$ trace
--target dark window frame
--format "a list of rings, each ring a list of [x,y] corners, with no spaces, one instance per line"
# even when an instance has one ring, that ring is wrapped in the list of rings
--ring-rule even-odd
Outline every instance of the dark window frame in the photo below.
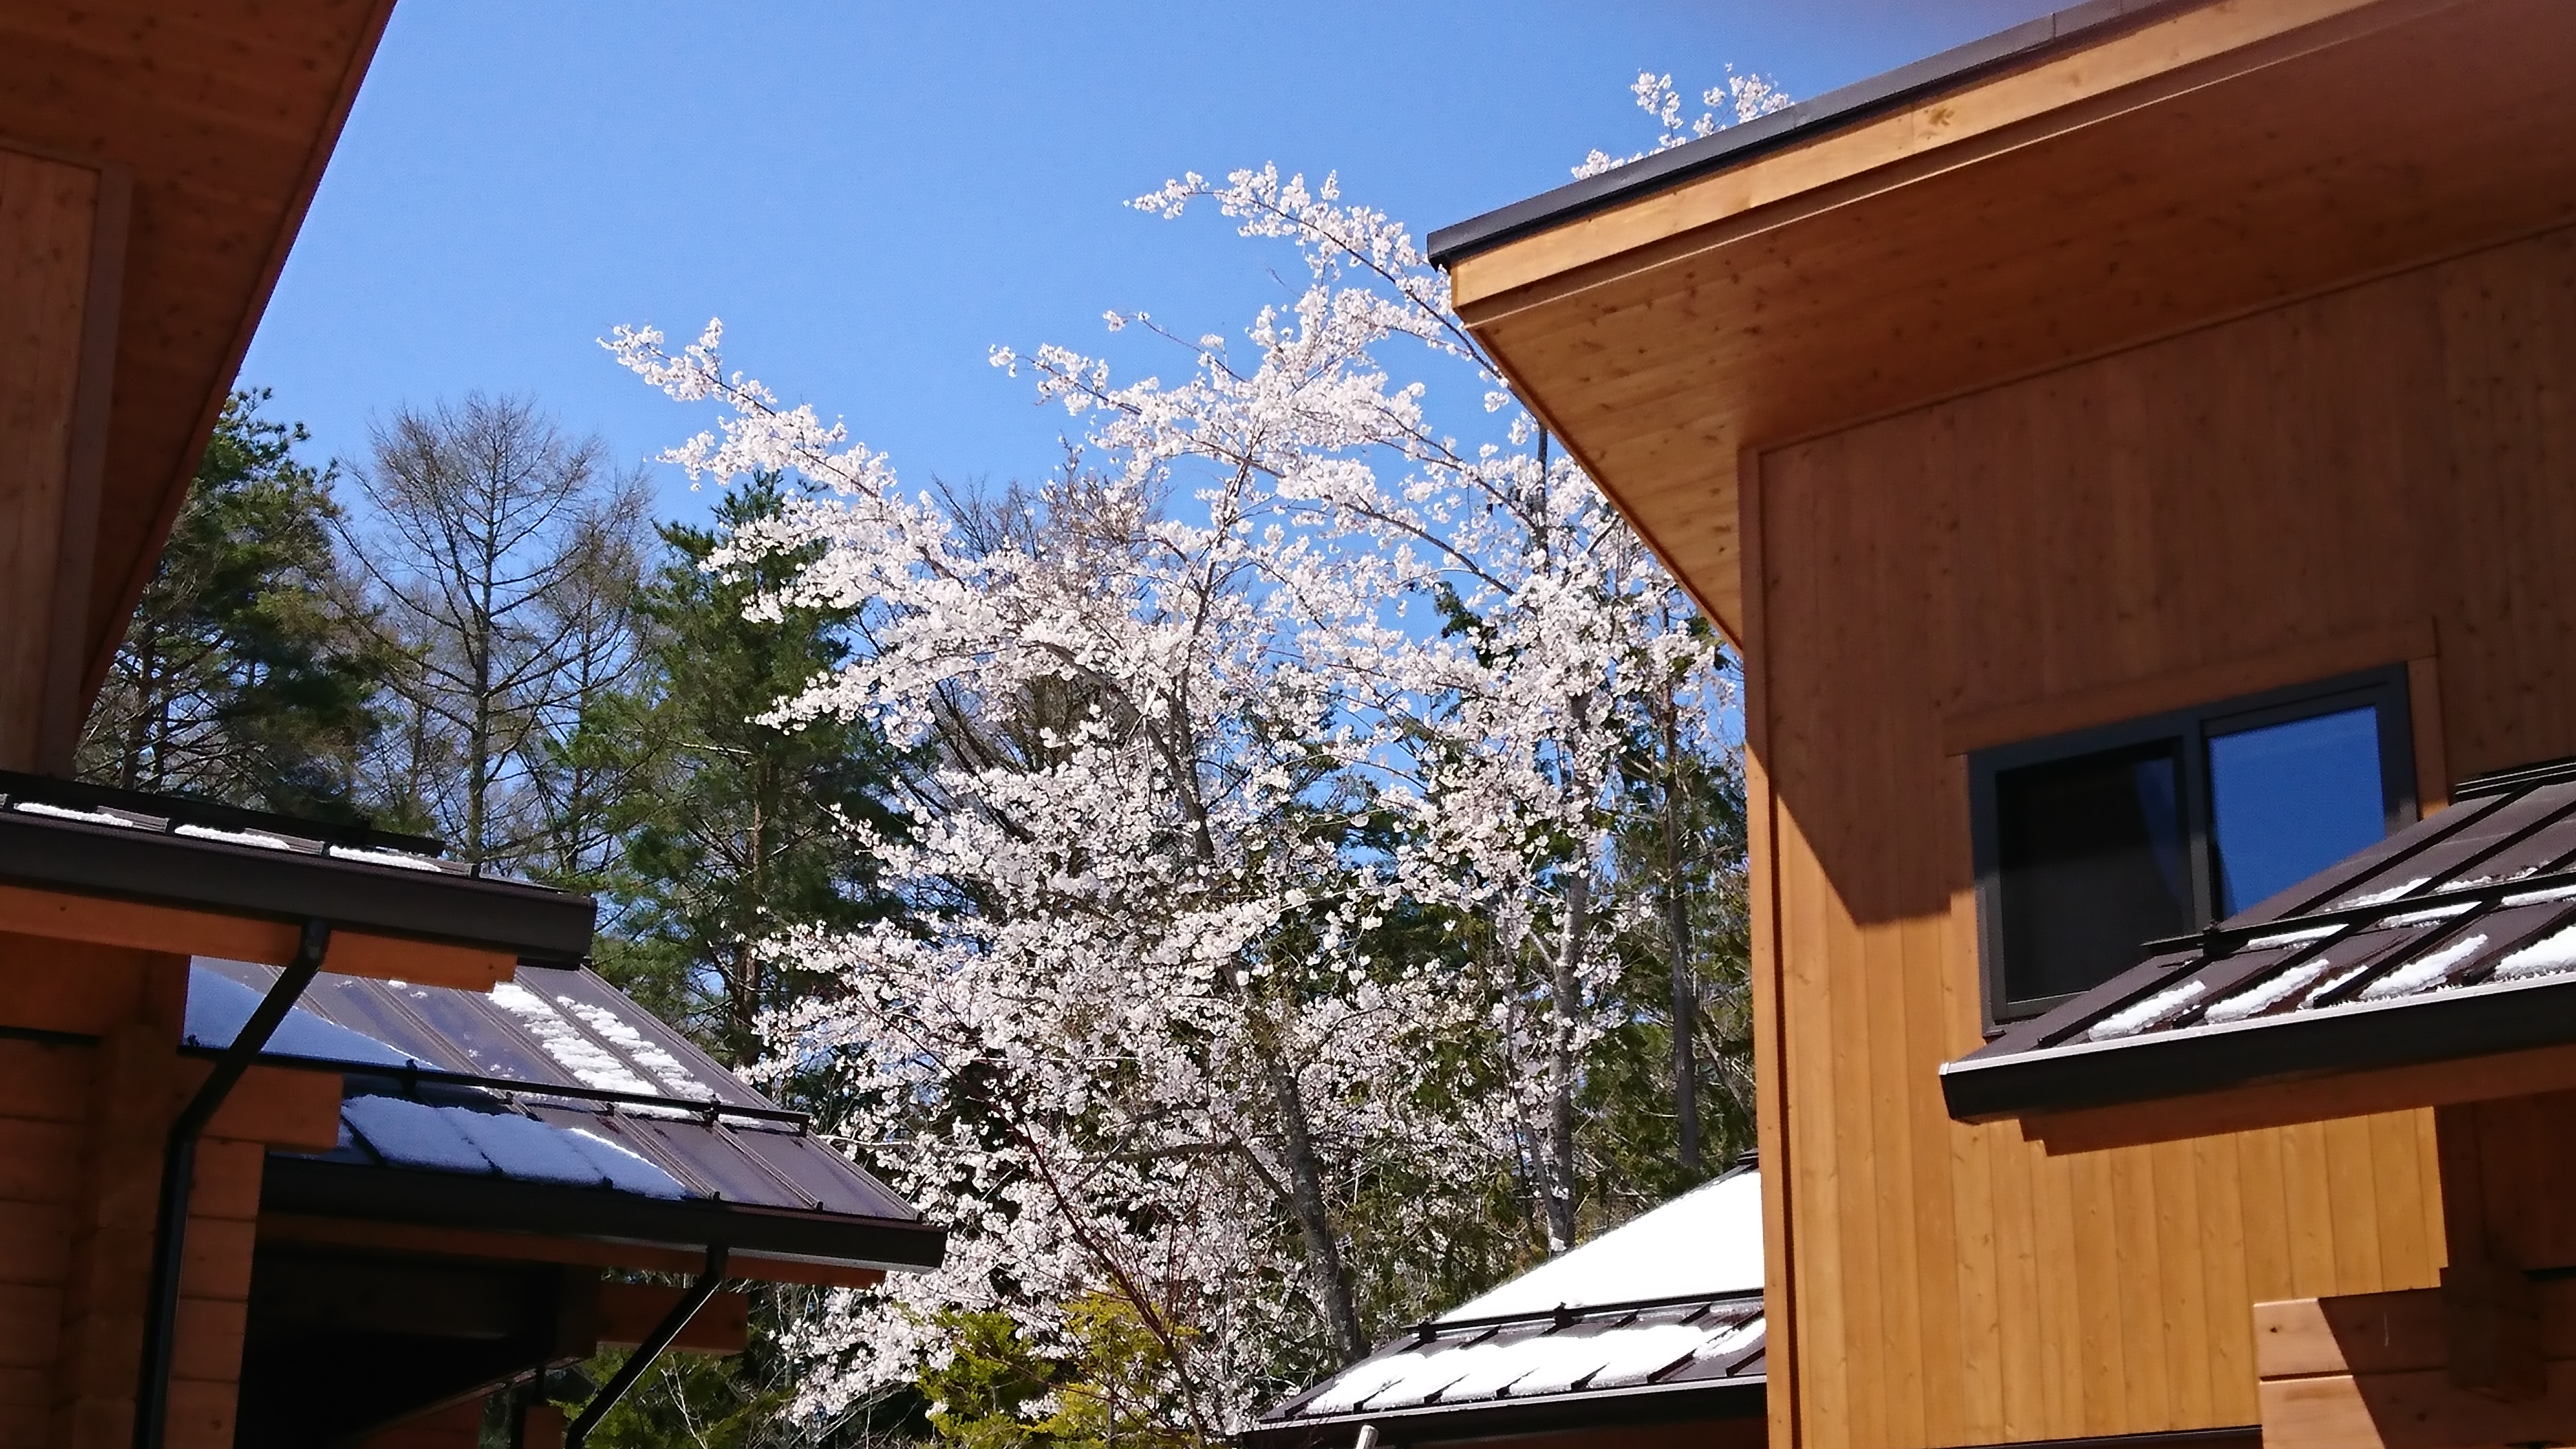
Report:
[[[2388,831],[2419,819],[2408,672],[2402,663],[1976,751],[1969,754],[1970,816],[1984,1032],[1989,1036],[2071,998],[2075,993],[2016,1000],[2007,995],[2003,941],[1997,777],[2005,771],[2163,741],[2179,741],[2178,797],[2182,814],[2195,928],[2215,921],[2218,895],[2208,744],[2211,737],[2365,707],[2378,710],[2382,795]]]

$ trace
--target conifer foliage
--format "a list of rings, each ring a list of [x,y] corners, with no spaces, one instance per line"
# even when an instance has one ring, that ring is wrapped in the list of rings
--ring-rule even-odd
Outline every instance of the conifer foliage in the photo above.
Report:
[[[337,470],[310,466],[294,456],[305,429],[263,416],[269,393],[242,391],[228,397],[164,551],[113,661],[78,748],[77,765],[84,777],[125,788],[186,794],[309,815],[346,818],[362,810],[355,767],[381,723],[373,705],[395,662],[345,610],[349,582],[331,532],[342,512],[332,493]]]

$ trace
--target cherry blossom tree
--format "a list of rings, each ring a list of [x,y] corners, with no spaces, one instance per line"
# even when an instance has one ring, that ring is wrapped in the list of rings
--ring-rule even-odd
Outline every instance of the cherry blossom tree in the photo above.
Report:
[[[652,328],[619,329],[609,344],[623,363],[679,401],[717,405],[718,426],[667,455],[697,478],[789,473],[816,485],[713,557],[717,569],[793,553],[813,560],[754,608],[845,611],[864,639],[852,662],[779,706],[777,722],[863,718],[927,762],[910,787],[904,840],[850,828],[914,907],[909,919],[852,931],[796,930],[768,946],[838,987],[768,1023],[785,1059],[832,1081],[842,1131],[953,1235],[945,1267],[839,1298],[803,1331],[816,1413],[939,1364],[962,1315],[1004,1314],[1031,1343],[1066,1344],[1109,1316],[1150,1347],[1150,1385],[1123,1412],[1196,1438],[1235,1430],[1265,1399],[1462,1286],[1439,1275],[1490,1184],[1518,1196],[1546,1252],[1572,1245],[1582,1219],[1581,1113],[1588,1052],[1631,1006],[1609,989],[1623,940],[1660,939],[1675,894],[1614,849],[1635,781],[1682,752],[1722,772],[1728,684],[1715,638],[1580,468],[1552,448],[1449,308],[1448,283],[1399,223],[1320,184],[1267,169],[1176,180],[1135,204],[1168,219],[1212,208],[1245,237],[1294,250],[1305,282],[1236,337],[1184,335],[1145,313],[1110,313],[1108,327],[1174,353],[1180,380],[1124,379],[1108,358],[1052,346],[992,358],[1066,412],[1080,439],[1047,482],[988,498],[903,489],[889,460],[723,363],[718,325],[676,351]],[[1453,435],[1432,413],[1435,388],[1483,400]],[[1030,1415],[1099,1386],[1069,1381]]]

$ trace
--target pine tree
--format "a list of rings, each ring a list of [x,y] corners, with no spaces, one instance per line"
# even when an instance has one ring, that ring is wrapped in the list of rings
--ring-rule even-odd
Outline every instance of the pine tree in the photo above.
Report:
[[[342,605],[347,594],[331,531],[342,512],[333,495],[334,469],[308,466],[293,455],[306,429],[260,416],[270,393],[238,390],[228,398],[154,575],[147,585],[81,739],[76,765],[82,778],[125,788],[188,794],[233,804],[336,818],[353,818],[356,761],[381,724],[370,704],[393,661],[370,641]]]
[[[893,911],[849,838],[851,821],[898,835],[904,823],[892,805],[899,762],[866,724],[825,717],[787,729],[758,718],[851,657],[850,617],[827,610],[790,605],[771,620],[745,617],[753,598],[792,579],[804,560],[777,554],[719,573],[704,565],[739,528],[775,517],[784,499],[775,476],[738,483],[717,503],[713,528],[662,524],[665,559],[640,596],[646,685],[616,701],[591,729],[623,736],[631,758],[644,757],[617,821],[624,842],[622,866],[609,884],[614,920],[602,965],[656,1010],[687,1025],[729,1065],[748,1065],[758,1054],[758,1015],[796,989],[758,949],[761,939],[792,923],[848,927]]]

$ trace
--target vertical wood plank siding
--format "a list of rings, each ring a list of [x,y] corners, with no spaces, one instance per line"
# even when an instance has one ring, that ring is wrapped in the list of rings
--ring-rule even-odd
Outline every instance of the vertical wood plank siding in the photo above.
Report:
[[[1763,850],[1755,894],[1765,1027],[1766,1146],[1785,1201],[1797,1401],[1773,1415],[1807,1449],[1969,1444],[2250,1424],[2257,1419],[2252,1303],[2432,1286],[2444,1255],[2429,1113],[2354,1119],[2139,1149],[2049,1158],[2010,1125],[1965,1128],[1945,1117],[1934,1070],[1982,1040],[1963,761],[1943,751],[1944,721],[2300,649],[2333,638],[2431,625],[2438,649],[2438,736],[2450,777],[2576,752],[2576,232],[2561,232],[2449,261],[1763,454],[1748,468],[1747,543],[1755,553],[1750,738]],[[2551,1222],[2523,1234],[2576,1260],[2576,1224]],[[2485,1129],[2541,1138],[2549,1123],[2499,1109]],[[2556,1157],[2533,1150],[2528,1169],[2539,1180]]]

